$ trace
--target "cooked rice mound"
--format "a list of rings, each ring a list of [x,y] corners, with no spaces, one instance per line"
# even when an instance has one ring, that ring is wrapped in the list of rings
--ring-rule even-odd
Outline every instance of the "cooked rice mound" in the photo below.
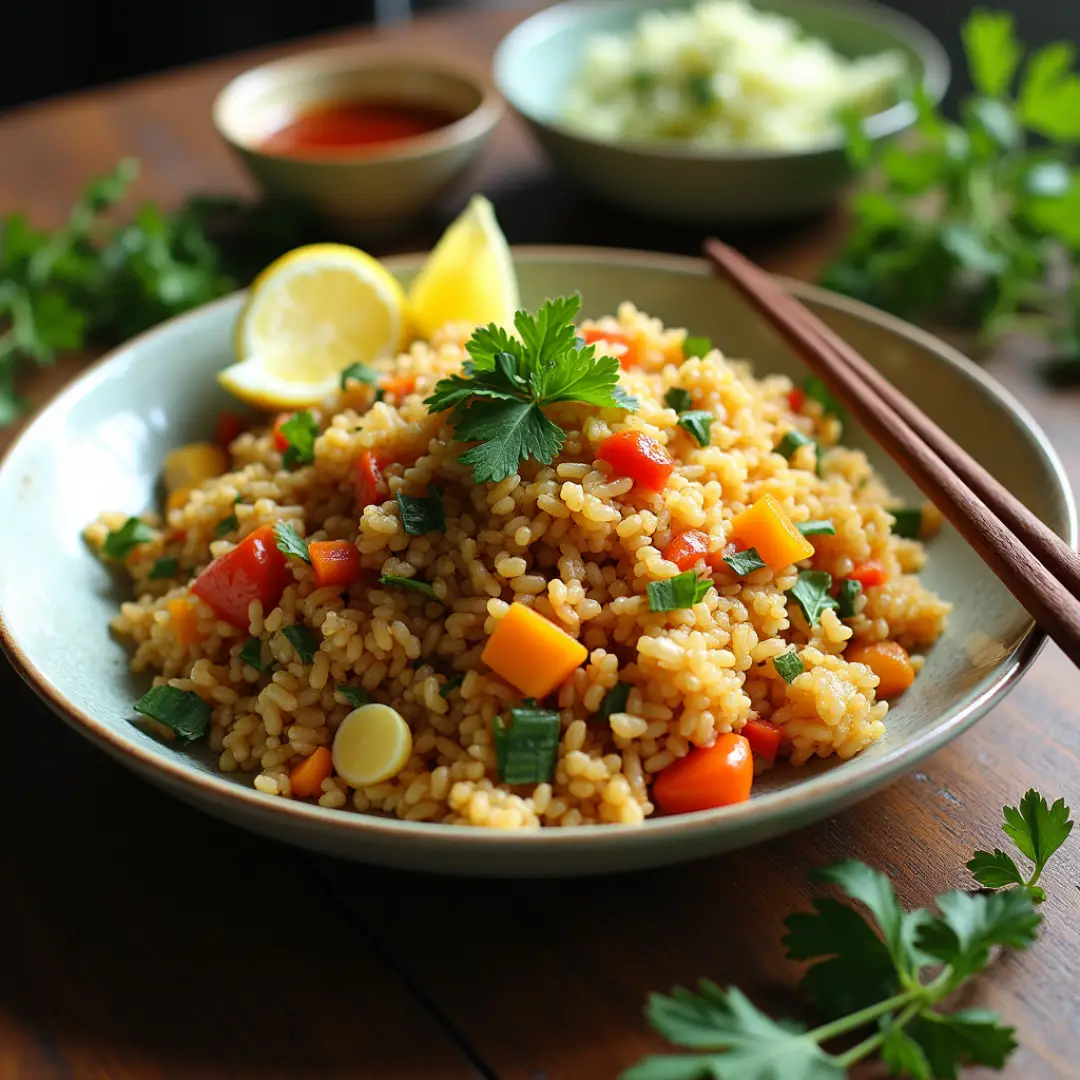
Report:
[[[565,403],[547,411],[568,434],[562,452],[548,467],[529,462],[499,484],[475,485],[444,414],[431,415],[423,402],[439,379],[461,367],[465,333],[452,327],[384,366],[416,379],[414,392],[375,403],[372,387],[357,383],[314,414],[320,425],[315,465],[285,470],[268,428],[240,435],[230,446],[231,471],[196,488],[156,526],[157,539],[136,547],[125,561],[138,599],[124,604],[111,626],[134,645],[133,670],[201,695],[213,708],[209,741],[222,771],[249,773],[262,793],[291,797],[289,771],[318,747],[328,746],[351,707],[335,686],[360,686],[401,713],[413,731],[413,757],[394,779],[355,791],[338,775],[323,781],[319,805],[423,821],[505,828],[639,822],[654,812],[649,779],[671,763],[758,715],[781,725],[786,760],[797,766],[816,756],[850,758],[884,734],[888,704],[874,699],[878,677],[866,666],[843,659],[848,641],[894,641],[918,651],[941,635],[950,608],[915,577],[925,558],[922,544],[890,535],[887,507],[896,504],[860,452],[836,446],[841,424],[812,401],[792,413],[787,377],[753,378],[748,364],[713,353],[682,361],[683,329],[670,329],[626,305],[599,325],[638,336],[640,362],[620,380],[641,403],[636,413]],[[864,590],[847,622],[830,608],[812,631],[787,595],[798,568],[756,571],[743,580],[718,584],[690,609],[653,614],[645,596],[647,583],[679,573],[661,554],[674,535],[691,528],[708,532],[714,552],[727,544],[733,516],[767,493],[775,496],[794,523],[829,518],[837,534],[810,536],[816,552],[807,565],[843,578],[859,560],[880,559],[889,582]],[[522,696],[480,661],[485,642],[513,600],[531,605],[588,647],[589,658],[556,693],[562,734],[552,782],[511,788],[498,782],[491,724]],[[290,558],[292,581],[273,611],[252,602],[246,631],[222,621],[188,590],[196,574],[255,528],[286,519],[306,538],[354,541],[367,572],[350,590],[316,587],[310,565]],[[641,429],[665,446],[678,465],[662,493],[641,492],[596,457],[602,439],[625,426]],[[438,485],[446,507],[446,534],[406,535],[393,494],[423,495]],[[695,407],[715,413],[712,444],[701,449],[663,402],[673,384],[693,390]],[[365,449],[384,462],[392,498],[356,514],[354,464]],[[793,427],[825,444],[821,478],[814,473],[814,446],[800,447],[789,462],[773,450],[782,434]],[[167,604],[181,596],[193,602],[201,641],[182,647]],[[304,665],[280,629],[306,623],[320,644],[312,663]],[[796,643],[806,669],[789,686],[769,662]],[[604,696],[619,680],[633,684],[625,711],[596,722]],[[380,574],[422,578],[441,599],[375,583]],[[161,556],[175,556],[185,570],[174,579],[150,580],[150,569]],[[261,639],[265,674],[243,663],[238,655],[251,636]],[[126,515],[106,514],[86,532],[96,547]],[[238,528],[215,540],[215,529],[234,513]],[[445,697],[439,690],[457,674],[465,679]]]

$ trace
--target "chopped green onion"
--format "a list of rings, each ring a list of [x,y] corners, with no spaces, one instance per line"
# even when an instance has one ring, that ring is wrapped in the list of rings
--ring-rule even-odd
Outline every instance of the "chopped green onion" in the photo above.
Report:
[[[667,579],[647,583],[647,594],[650,611],[661,612],[689,608],[703,599],[712,585],[712,581],[708,579],[700,579],[694,570],[689,570]]]
[[[335,687],[337,693],[343,696],[354,709],[359,708],[370,703],[370,695],[362,688],[352,687],[342,684],[340,684]]]
[[[246,643],[239,654],[239,659],[245,664],[253,668],[257,671],[262,672],[265,667],[262,660],[262,644],[259,638],[255,637],[251,637]]]
[[[463,683],[465,675],[459,674],[447,680],[440,689],[440,694],[444,699],[448,698],[451,692],[455,689],[459,688]]]
[[[855,614],[854,602],[862,591],[861,582],[850,578],[845,578],[840,582],[837,598],[837,606],[838,614],[841,619],[853,618]]]
[[[902,507],[889,510],[894,519],[891,529],[892,534],[898,537],[912,539],[918,539],[922,529],[923,511],[918,507]]]
[[[496,753],[499,781],[509,784],[534,784],[549,781],[553,778],[560,731],[560,716],[557,711],[540,709],[530,699],[522,706],[510,709],[512,721],[509,725],[501,716],[496,716],[493,725],[493,736]]]
[[[688,431],[695,439],[700,447],[710,446],[711,436],[711,426],[714,420],[714,415],[708,411],[700,410],[691,410],[681,414],[678,421],[678,425]]]
[[[432,487],[427,495],[423,497],[408,496],[399,492],[396,497],[404,531],[410,535],[423,535],[433,532],[444,532],[446,527],[445,510],[441,494],[438,488]]]
[[[828,572],[817,570],[805,570],[799,572],[796,583],[788,593],[788,598],[798,604],[810,628],[818,626],[822,612],[828,609],[837,607],[837,600],[830,595],[832,576]]]
[[[432,586],[426,582],[415,579],[392,575],[384,574],[377,579],[379,584],[418,591],[436,601],[442,602]]]
[[[683,349],[683,354],[685,358],[696,357],[703,357],[713,350],[713,344],[710,338],[706,336],[689,336],[684,340]]]
[[[812,520],[797,524],[798,531],[804,536],[813,535],[835,535],[835,528],[832,520]]]
[[[684,388],[678,387],[670,387],[666,393],[664,399],[665,405],[679,413],[689,410],[692,404],[692,398],[690,392]]]
[[[752,547],[743,551],[739,551],[723,557],[723,560],[736,575],[742,577],[764,568],[766,564],[756,549]]]
[[[280,521],[274,525],[275,542],[278,550],[286,555],[302,559],[310,564],[311,560],[307,541],[300,536],[293,525],[288,522]]]
[[[219,539],[236,530],[239,526],[238,520],[235,514],[233,514],[218,523],[214,531],[214,538]]]
[[[785,433],[775,448],[775,452],[789,460],[800,447],[813,444],[813,440],[798,430],[792,429]]]
[[[826,414],[832,414],[842,421],[844,420],[846,415],[844,409],[823,381],[815,376],[809,376],[803,386],[805,396],[819,403]]]
[[[135,547],[153,540],[156,535],[155,530],[140,519],[133,516],[127,519],[121,528],[108,532],[101,549],[106,556],[118,560],[124,560]]]
[[[181,738],[189,741],[205,736],[210,724],[211,706],[193,691],[184,691],[169,685],[161,685],[150,690],[134,704],[135,711],[169,727]]]
[[[310,412],[303,411],[297,413],[280,426],[279,433],[289,443],[283,457],[283,463],[286,468],[292,470],[303,464],[312,464],[315,459],[315,441],[318,434],[318,426]]]
[[[607,722],[612,714],[625,711],[632,685],[628,683],[620,681],[604,695],[600,708],[595,715],[594,719],[600,722]]]
[[[300,624],[295,624],[283,627],[281,631],[284,637],[288,640],[303,663],[308,664],[313,662],[315,652],[319,650],[319,643],[314,634],[307,626]]]
[[[791,684],[797,676],[803,673],[805,669],[803,662],[796,652],[792,649],[779,655],[774,658],[774,666],[778,674],[783,678],[786,683]]]
[[[178,572],[179,566],[179,560],[174,557],[161,557],[155,561],[150,571],[149,576],[149,580],[158,580],[173,577]]]
[[[340,375],[340,390],[345,391],[349,379],[368,384],[377,384],[381,377],[380,373],[362,362],[356,362],[344,369]]]

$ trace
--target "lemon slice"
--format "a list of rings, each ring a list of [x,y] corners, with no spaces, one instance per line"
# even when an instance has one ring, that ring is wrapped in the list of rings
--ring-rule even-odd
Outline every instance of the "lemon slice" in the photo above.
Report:
[[[232,393],[250,404],[269,409],[297,408],[316,404],[333,391],[342,369],[355,362],[366,362],[398,352],[405,340],[405,297],[401,287],[385,267],[367,253],[342,244],[319,244],[298,248],[272,263],[254,282],[249,300],[238,321],[235,346],[240,361],[219,373],[219,381]]]
[[[332,751],[334,770],[356,789],[375,784],[395,776],[405,767],[412,753],[412,737],[408,725],[397,711],[384,704],[368,704],[353,711],[344,718],[335,735]]]
[[[443,235],[413,282],[408,295],[408,307],[411,323],[420,336],[428,338],[447,323],[496,324],[511,329],[514,314],[520,305],[518,284],[509,247],[496,219],[492,205],[485,197],[476,195]]]

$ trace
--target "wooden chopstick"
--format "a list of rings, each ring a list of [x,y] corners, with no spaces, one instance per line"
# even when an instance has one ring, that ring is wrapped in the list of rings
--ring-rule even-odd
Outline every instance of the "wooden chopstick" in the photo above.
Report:
[[[706,241],[706,254],[739,291],[802,356],[811,370],[828,385],[940,510],[1075,664],[1080,665],[1080,559],[1032,514],[862,358],[759,267],[716,239]],[[883,383],[890,393],[878,391]]]

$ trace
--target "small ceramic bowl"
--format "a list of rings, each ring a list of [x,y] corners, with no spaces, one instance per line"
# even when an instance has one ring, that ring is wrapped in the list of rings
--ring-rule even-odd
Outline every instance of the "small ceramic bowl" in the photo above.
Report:
[[[646,10],[688,7],[692,0],[571,0],[545,10],[521,23],[500,44],[494,57],[494,77],[498,89],[554,159],[574,179],[596,197],[619,208],[672,222],[749,224],[793,218],[822,209],[835,199],[852,175],[840,138],[806,151],[695,148],[673,141],[606,140],[582,133],[560,119],[567,90],[582,65],[587,41],[596,34],[628,32]],[[759,0],[757,7],[794,18],[810,36],[823,40],[850,58],[895,50],[904,56],[913,77],[921,78],[930,100],[941,101],[950,80],[950,65],[944,48],[925,28],[901,14],[865,0]],[[909,128],[916,116],[910,103],[900,103],[867,119],[866,132],[877,141]]]
[[[323,219],[352,235],[384,235],[402,230],[431,206],[476,160],[505,110],[500,99],[482,80],[416,59],[379,59],[351,48],[308,53],[256,67],[235,78],[219,93],[212,110],[217,129],[268,194],[306,205]],[[455,119],[427,133],[384,143],[322,152],[318,155],[295,156],[266,149],[266,140],[294,117],[318,105],[367,101],[437,110]]]

